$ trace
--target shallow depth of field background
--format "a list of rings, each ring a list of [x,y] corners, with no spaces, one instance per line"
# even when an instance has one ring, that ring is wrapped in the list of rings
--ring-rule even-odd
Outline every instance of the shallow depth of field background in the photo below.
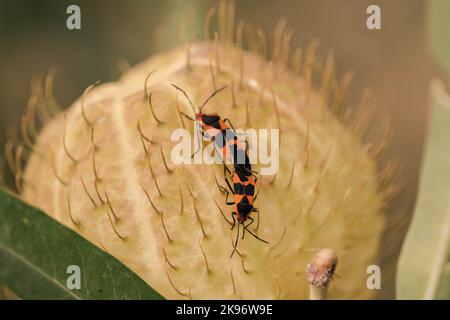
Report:
[[[320,55],[324,56],[329,49],[334,51],[339,75],[350,69],[356,74],[346,101],[350,104],[356,103],[363,89],[370,88],[377,99],[378,117],[387,116],[392,120],[394,132],[393,139],[385,158],[402,158],[406,161],[402,173],[402,180],[407,186],[405,193],[390,206],[390,213],[409,211],[414,202],[428,110],[428,85],[435,71],[427,50],[426,27],[427,1],[417,0],[373,1],[359,0],[238,0],[236,4],[237,17],[262,27],[270,37],[278,18],[287,17],[288,26],[294,30],[292,46],[307,45],[313,38],[320,41]],[[118,65],[126,65],[125,60],[133,65],[145,59],[153,53],[176,44],[174,27],[186,8],[199,8],[193,14],[194,23],[203,23],[203,14],[215,1],[200,0],[188,2],[183,0],[157,1],[136,0],[132,1],[50,1],[24,1],[2,0],[0,6],[0,145],[4,145],[7,130],[16,125],[29,97],[31,76],[38,72],[44,73],[54,66],[58,70],[55,81],[55,95],[60,105],[67,107],[79,96],[87,86],[98,80],[104,82],[116,79],[120,73]],[[370,3],[380,5],[382,12],[382,30],[372,32],[366,28],[366,9]],[[69,31],[66,27],[66,9],[71,3],[81,6],[82,20],[82,31]],[[381,293],[382,298],[393,298],[394,282],[385,284]],[[399,236],[388,234],[384,240],[385,246],[398,246]],[[375,137],[380,126],[376,122],[371,133]]]

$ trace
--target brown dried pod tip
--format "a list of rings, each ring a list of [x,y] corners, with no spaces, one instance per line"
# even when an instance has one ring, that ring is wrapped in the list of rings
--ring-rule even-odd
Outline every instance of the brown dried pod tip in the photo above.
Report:
[[[273,38],[241,21],[234,26],[234,2],[222,0],[216,10],[210,10],[205,20],[203,42],[194,41],[167,52],[158,54],[126,71],[118,81],[89,87],[73,105],[60,114],[52,95],[53,72],[45,80],[35,79],[32,99],[22,122],[22,144],[6,146],[7,163],[14,173],[23,198],[120,260],[167,298],[308,299],[309,289],[304,273],[312,248],[332,247],[339,253],[341,281],[336,281],[328,295],[332,298],[369,298],[374,293],[366,288],[366,266],[378,263],[381,234],[385,227],[383,209],[388,199],[392,197],[392,179],[377,173],[375,158],[385,147],[389,135],[383,134],[380,141],[364,146],[362,138],[371,120],[367,113],[371,106],[367,98],[356,112],[344,108],[342,99],[351,76],[336,81],[332,55],[323,64],[316,59],[317,42],[304,49],[290,49],[291,32],[283,19],[274,30]],[[170,138],[173,130],[185,127],[192,132],[193,125],[180,112],[193,116],[189,101],[173,87],[172,82],[183,89],[197,107],[217,88],[228,86],[207,103],[206,109],[232,121],[235,128],[280,129],[279,171],[271,176],[260,176],[257,183],[259,212],[252,213],[255,222],[247,229],[270,244],[264,243],[249,235],[240,240],[231,260],[236,229],[230,230],[232,207],[225,205],[225,194],[218,185],[224,185],[222,165],[173,163],[171,156],[176,143]],[[22,169],[24,147],[29,152],[26,167]],[[323,252],[315,260],[314,269],[322,258]],[[261,171],[257,163],[254,170]]]
[[[323,300],[327,298],[327,293],[328,287],[334,275],[338,260],[336,253],[331,249],[326,248],[321,250],[316,254],[311,263],[307,265],[308,282],[310,285],[310,300]]]

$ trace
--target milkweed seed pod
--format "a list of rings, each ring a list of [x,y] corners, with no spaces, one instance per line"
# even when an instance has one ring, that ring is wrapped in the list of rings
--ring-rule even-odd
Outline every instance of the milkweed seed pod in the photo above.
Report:
[[[383,192],[374,158],[386,142],[364,146],[361,137],[370,119],[366,110],[349,113],[341,106],[348,76],[341,81],[334,81],[332,55],[321,65],[316,60],[316,44],[290,54],[289,45],[290,33],[285,30],[284,21],[277,26],[271,51],[261,30],[254,34],[240,22],[235,30],[229,16],[214,39],[192,43],[155,56],[127,71],[118,81],[91,87],[69,108],[46,123],[38,134],[24,171],[20,176],[23,198],[120,260],[166,298],[219,299],[303,299],[308,297],[308,285],[305,267],[318,248],[332,247],[340,259],[336,272],[339,276],[329,292],[329,298],[369,298],[373,293],[366,288],[366,266],[377,263],[381,235],[384,228],[383,208],[388,196]],[[251,213],[256,221],[249,229],[270,243],[265,244],[248,235],[238,243],[237,252],[230,260],[236,229],[231,230],[231,207],[225,205],[225,195],[217,187],[224,184],[222,166],[207,164],[174,164],[171,159],[172,149],[179,141],[171,141],[171,133],[178,128],[194,129],[192,123],[180,116],[180,111],[193,116],[187,100],[171,84],[184,88],[196,106],[220,86],[228,86],[210,101],[204,110],[231,119],[235,128],[280,129],[279,172],[270,176],[259,176],[256,189],[260,191],[256,205],[260,213]],[[37,93],[35,110],[47,110],[38,104],[44,100],[53,109],[49,95],[44,99]],[[33,117],[27,116],[24,121],[29,123]]]

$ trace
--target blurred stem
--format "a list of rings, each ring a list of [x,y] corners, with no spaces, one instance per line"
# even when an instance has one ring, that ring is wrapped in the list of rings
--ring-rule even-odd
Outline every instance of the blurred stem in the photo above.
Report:
[[[312,300],[326,300],[327,298],[328,287],[315,287],[315,286],[311,284],[309,285],[310,291],[309,299]]]
[[[197,38],[198,39],[201,34],[203,26],[203,21],[207,11],[211,4],[211,2],[206,0],[169,0],[167,2],[166,17],[163,19],[164,23],[164,29],[165,37],[161,49],[166,49],[175,47]]]

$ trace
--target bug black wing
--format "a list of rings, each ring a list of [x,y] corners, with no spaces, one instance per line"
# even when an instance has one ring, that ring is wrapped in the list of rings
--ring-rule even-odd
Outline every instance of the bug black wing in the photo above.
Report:
[[[247,197],[243,197],[241,201],[237,204],[238,214],[240,217],[246,219],[253,210],[253,205],[249,203]]]

